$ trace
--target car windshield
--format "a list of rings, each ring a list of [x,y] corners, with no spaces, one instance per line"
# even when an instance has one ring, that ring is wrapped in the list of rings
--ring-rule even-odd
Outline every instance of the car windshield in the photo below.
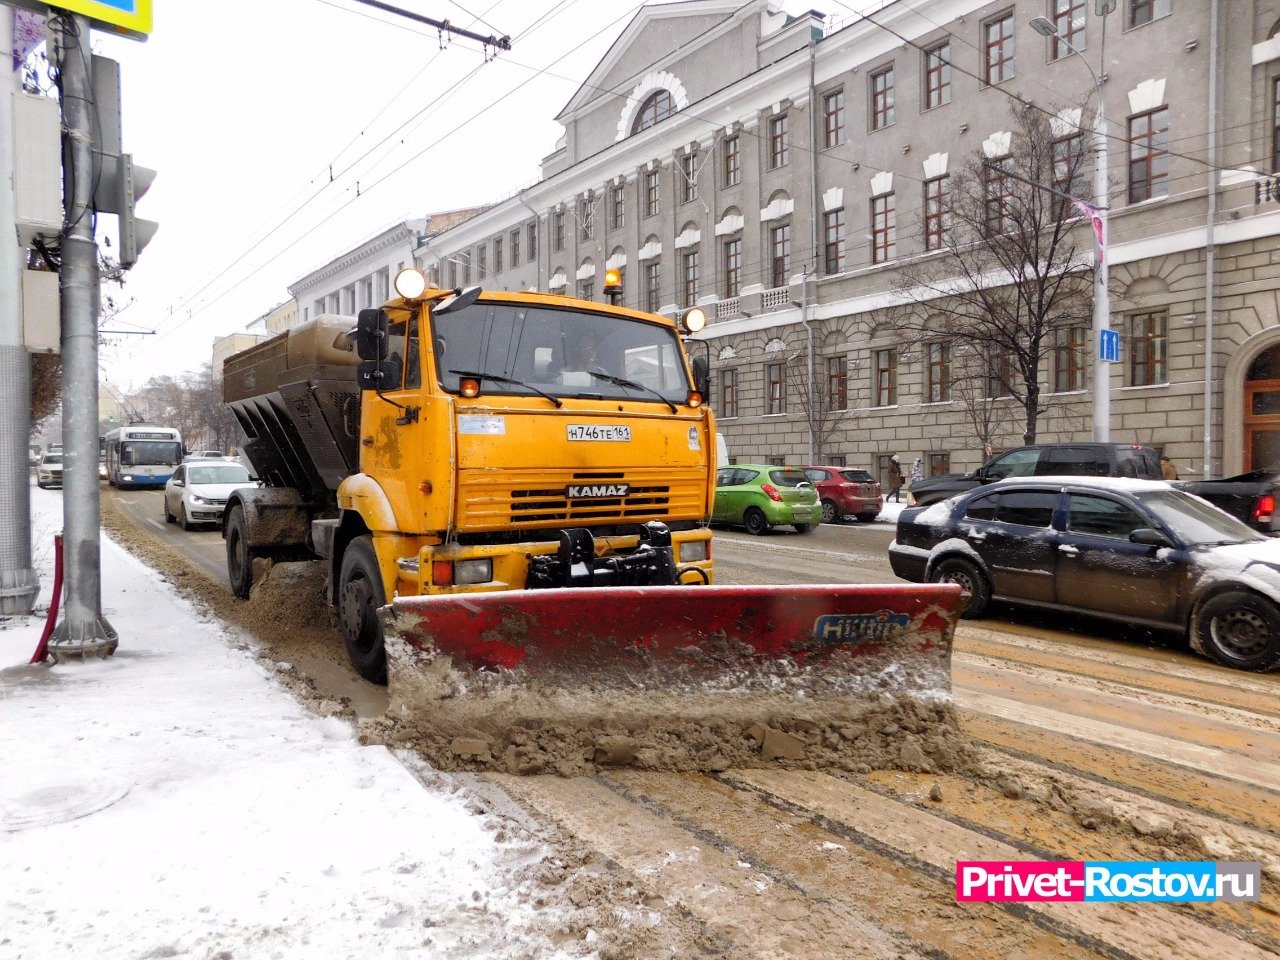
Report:
[[[62,463],[62,456],[59,454],[47,454],[44,458],[44,463]]]
[[[1137,498],[1154,514],[1170,528],[1179,539],[1191,545],[1207,545],[1256,541],[1267,539],[1230,515],[1198,499],[1174,490],[1136,493]]]
[[[540,391],[556,397],[585,397],[652,402],[685,402],[690,386],[676,334],[671,327],[621,317],[539,305],[481,302],[432,319],[434,347],[441,386],[456,393],[461,375],[449,371],[467,371],[517,381],[483,380],[482,391],[487,394],[533,395]]]
[[[868,472],[860,470],[842,470],[841,475],[846,481],[856,483],[869,483],[874,481]]]
[[[776,469],[769,472],[769,478],[776,486],[797,487],[802,483],[810,483],[808,478],[802,470],[794,469]]]
[[[212,484],[248,483],[250,479],[248,471],[243,465],[229,463],[224,465],[214,465],[191,467],[189,471],[189,483],[193,485]]]

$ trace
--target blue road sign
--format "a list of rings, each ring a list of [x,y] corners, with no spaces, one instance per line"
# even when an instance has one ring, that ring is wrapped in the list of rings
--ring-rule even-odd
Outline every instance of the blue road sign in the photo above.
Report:
[[[1099,354],[1100,360],[1117,363],[1120,359],[1120,331],[1109,329],[1100,330]]]

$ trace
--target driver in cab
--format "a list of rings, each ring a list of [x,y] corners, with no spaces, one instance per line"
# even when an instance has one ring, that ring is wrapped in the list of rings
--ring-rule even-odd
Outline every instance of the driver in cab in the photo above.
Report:
[[[565,385],[582,386],[590,385],[593,381],[592,372],[603,372],[601,357],[601,347],[599,331],[587,328],[583,330],[566,343],[564,368],[562,374],[562,380]]]

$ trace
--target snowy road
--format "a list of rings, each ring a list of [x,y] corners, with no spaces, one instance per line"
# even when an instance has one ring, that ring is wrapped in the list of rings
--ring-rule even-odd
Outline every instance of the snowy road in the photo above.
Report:
[[[1001,611],[997,620],[961,624],[956,641],[954,684],[962,725],[977,750],[977,763],[963,773],[834,775],[778,771],[731,772],[716,776],[621,772],[574,780],[473,775],[459,779],[499,806],[513,798],[569,861],[587,865],[581,902],[629,921],[600,926],[601,948],[619,956],[892,957],[1008,958],[1012,956],[1145,958],[1280,957],[1280,677],[1230,672],[1160,639],[1091,621]],[[1262,903],[1191,905],[958,905],[954,898],[954,860],[998,858],[1088,860],[1259,860],[1266,874]],[[889,579],[884,553],[890,526],[823,528],[812,536],[717,533],[716,556],[721,582],[820,582],[830,579],[879,582]],[[143,521],[138,548],[181,549],[194,573],[219,541],[217,535],[162,533]],[[641,916],[599,891],[636,891],[649,913]],[[263,651],[270,657],[274,643],[267,629]]]

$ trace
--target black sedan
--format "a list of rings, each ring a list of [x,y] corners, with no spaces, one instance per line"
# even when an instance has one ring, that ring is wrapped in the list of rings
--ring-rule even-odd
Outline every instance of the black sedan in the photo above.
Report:
[[[963,616],[979,618],[993,599],[1090,614],[1189,635],[1193,648],[1232,668],[1261,671],[1280,664],[1280,540],[1264,537],[1211,505],[1161,482],[1114,478],[1043,477],[999,482],[930,506],[905,509],[899,516],[896,538],[888,550],[895,575],[912,582],[957,582],[969,594]]]

